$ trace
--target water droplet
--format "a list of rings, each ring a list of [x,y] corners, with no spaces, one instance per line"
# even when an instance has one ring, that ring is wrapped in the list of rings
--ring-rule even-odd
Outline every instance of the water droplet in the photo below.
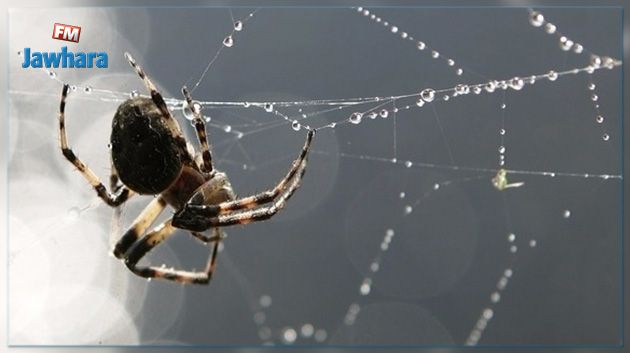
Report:
[[[371,281],[369,278],[365,278],[363,282],[360,287],[360,294],[365,296],[369,294],[371,290]]]
[[[409,205],[406,205],[404,209],[404,213],[407,215],[413,212],[413,207]]]
[[[223,45],[226,47],[232,47],[234,45],[234,41],[232,35],[225,37],[223,41]]]
[[[240,21],[235,21],[234,24],[234,30],[237,31],[241,31],[243,28],[243,22],[239,20]]]
[[[484,309],[484,310],[482,315],[484,319],[488,320],[492,319],[493,315],[493,310],[489,308]]]
[[[545,26],[545,31],[550,34],[552,34],[556,32],[556,26],[552,23],[547,23]]]
[[[504,129],[500,129],[499,133],[501,134],[499,135],[505,135],[506,134],[506,130]]]
[[[397,33],[398,31],[398,27],[394,26],[391,27],[391,32],[393,33]]]
[[[265,103],[264,106],[264,110],[267,112],[273,112],[274,108],[273,104],[269,103]]]
[[[507,278],[511,278],[513,274],[513,272],[511,268],[507,268],[504,272],[504,276]]]
[[[516,245],[512,245],[510,248],[510,252],[512,253],[516,253],[518,249]]]
[[[193,108],[197,111],[200,111],[201,107],[201,105],[199,102],[195,101],[192,102],[192,107],[188,105],[189,104],[186,100],[183,104],[182,112],[185,118],[192,121],[194,119]]]
[[[56,74],[54,71],[48,71],[48,74],[49,78],[54,79],[55,79],[57,75]]]
[[[532,239],[531,241],[530,239],[529,245],[531,248],[536,247],[537,243],[538,242],[534,239]]]
[[[571,214],[571,211],[569,210],[565,210],[563,213],[563,217],[566,219],[570,218]]]
[[[417,44],[418,51],[419,50],[424,50],[426,48],[426,44],[424,42],[420,41]]]
[[[358,124],[361,122],[362,118],[362,113],[358,112],[353,112],[355,113],[352,113],[349,119],[349,121],[353,124]]]
[[[499,146],[498,150],[501,154],[505,153],[506,149],[505,146]]]
[[[79,218],[81,212],[79,208],[77,207],[73,207],[69,209],[68,210],[65,219],[66,223],[72,223],[76,222]]]
[[[604,118],[602,115],[598,115],[596,118],[596,122],[601,124],[602,123],[603,123],[605,119]]]
[[[596,94],[592,94],[591,96],[591,100],[594,101],[598,101],[598,96]]]
[[[379,114],[382,118],[386,118],[388,117],[388,113],[389,113],[386,109],[382,109]]]
[[[558,78],[558,74],[555,71],[551,70],[547,73],[547,76],[550,81],[554,81]]]
[[[85,93],[90,94],[92,91],[93,90],[91,86],[86,86],[84,89],[84,91]]]
[[[422,98],[418,98],[416,102],[416,104],[418,107],[422,107],[425,103],[425,102]]]
[[[431,52],[431,56],[435,59],[439,58],[440,54],[438,51],[434,50]]]
[[[496,83],[493,81],[489,81],[489,82],[485,84],[484,88],[487,92],[491,93],[495,91],[496,87]]]
[[[598,68],[601,66],[602,62],[602,58],[596,55],[591,55],[591,60],[590,58],[591,66],[593,66],[594,68]]]
[[[521,78],[517,77],[513,77],[515,78],[511,79],[509,84],[512,89],[517,90],[521,90],[524,86],[524,82]]]
[[[131,99],[132,98],[137,98],[139,96],[139,92],[136,90],[132,90],[129,95]]]
[[[75,85],[73,85],[70,87],[71,91],[76,92],[77,90],[77,86]]]
[[[501,104],[501,109],[505,109],[506,108],[506,104],[504,103]]]
[[[543,25],[544,21],[544,16],[540,13],[536,11],[532,11],[534,12],[531,12],[529,20],[531,25],[535,27],[539,27]]]
[[[232,126],[230,125],[225,125],[223,128],[226,133],[228,133],[232,131]]]
[[[482,88],[478,86],[474,86],[476,87],[473,87],[473,93],[478,94],[480,94],[482,90]]]
[[[289,327],[283,330],[282,335],[282,339],[285,343],[290,344],[294,343],[297,337],[297,333],[293,328]]]
[[[375,111],[373,111],[369,113],[368,116],[371,119],[376,119],[378,115]]]
[[[605,133],[604,133],[602,137],[603,141],[609,141],[610,139],[610,138],[609,134]]]
[[[380,266],[378,262],[373,262],[370,266],[370,270],[373,272],[377,272],[378,271]]]
[[[314,328],[312,324],[307,323],[302,326],[300,331],[302,335],[302,336],[307,338],[312,336],[314,332]]]
[[[510,233],[508,236],[508,241],[510,242],[514,242],[516,239],[516,235],[514,233]]]
[[[581,44],[577,43],[575,43],[573,47],[573,51],[577,54],[579,54],[583,52],[583,46]]]
[[[536,81],[536,75],[531,75],[528,80],[530,84],[534,84]]]
[[[461,76],[463,74],[463,70],[462,68],[458,68],[456,71],[456,75]]]
[[[421,97],[424,101],[428,102],[432,102],[434,100],[435,96],[435,90],[431,89],[432,88],[428,88],[421,91]]]
[[[450,96],[448,95],[444,95],[443,98],[444,101],[448,101],[450,98]]]
[[[559,43],[560,47],[563,51],[567,51],[571,49],[574,43],[573,41],[564,36],[561,36],[559,40]]]
[[[323,329],[318,329],[315,333],[314,337],[317,342],[323,342],[326,340],[327,336],[327,332]]]
[[[292,123],[292,129],[296,131],[298,131],[302,128],[301,127],[300,123],[296,120],[295,119]]]
[[[400,192],[399,196],[401,199],[405,198],[406,194],[405,192]]]
[[[449,66],[454,66],[455,63],[453,59],[449,59],[448,58],[447,63]]]
[[[408,161],[405,162],[405,166],[408,168],[412,167],[413,163],[412,162],[408,160]]]
[[[498,303],[500,300],[500,294],[497,292],[493,292],[490,297],[492,302],[494,303]]]
[[[468,85],[462,84],[458,84],[455,88],[455,92],[459,95],[463,95],[468,94],[470,90]]]
[[[614,61],[612,58],[608,57],[605,57],[601,60],[603,60],[603,66],[608,69],[610,69],[614,68]]]
[[[268,295],[262,295],[259,300],[260,305],[263,307],[270,307],[272,303],[272,298]]]
[[[440,184],[439,183],[435,183],[433,186],[434,191],[435,190],[438,190],[440,188]]]

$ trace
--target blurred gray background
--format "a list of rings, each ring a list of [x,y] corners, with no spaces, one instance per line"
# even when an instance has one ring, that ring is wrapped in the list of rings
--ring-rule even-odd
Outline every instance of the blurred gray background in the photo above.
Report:
[[[500,193],[489,183],[498,165],[499,127],[505,113],[507,167],[519,170],[621,175],[621,69],[597,71],[593,76],[606,124],[596,124],[586,73],[511,91],[458,98],[356,125],[345,125],[318,133],[303,186],[281,214],[268,222],[232,228],[219,259],[218,271],[210,287],[189,288],[156,281],[145,283],[107,255],[110,210],[93,202],[92,191],[57,151],[56,114],[61,85],[41,72],[20,69],[16,52],[26,46],[44,49],[60,47],[47,37],[53,21],[84,25],[80,48],[108,50],[111,67],[106,71],[57,70],[59,79],[83,86],[126,92],[144,89],[122,58],[122,51],[131,51],[167,97],[180,97],[179,88],[196,80],[232,26],[228,8],[12,10],[10,17],[10,58],[10,267],[9,344],[128,344],[259,345],[265,342],[286,343],[286,333],[297,329],[296,344],[452,346],[463,345],[506,267],[515,271],[479,343],[483,345],[615,345],[621,340],[620,313],[621,180],[533,175],[509,176],[526,186]],[[529,25],[527,9],[425,8],[377,8],[373,11],[465,67],[461,78],[450,67],[350,9],[264,8],[248,21],[231,48],[224,49],[194,94],[201,101],[270,101],[386,96],[417,92],[426,87],[447,88],[461,82],[474,83],[587,66],[589,58],[559,51],[556,38]],[[229,174],[238,193],[244,195],[264,189],[281,177],[300,147],[304,131],[296,132],[276,116],[254,109],[207,109],[217,166]],[[69,98],[67,115],[71,145],[101,177],[106,178],[108,125],[117,105],[78,92]],[[587,9],[543,8],[544,16],[593,53],[621,58],[621,10],[608,8]],[[204,266],[208,251],[182,233],[150,259],[188,268]],[[381,259],[369,296],[360,296],[359,288],[388,228],[397,234]],[[392,159],[474,168],[470,171],[403,166]],[[314,127],[347,118],[348,109],[305,120]],[[125,208],[126,225],[148,201],[138,199]],[[362,308],[353,325],[344,325],[344,316],[353,302]],[[323,339],[299,335],[304,324],[313,325]],[[519,252],[510,254],[507,233],[516,233]],[[253,8],[235,8],[232,16],[243,19]],[[222,129],[226,124],[246,134],[240,139]],[[300,113],[295,109],[279,110],[291,116]],[[408,216],[404,210],[410,204],[417,204]],[[529,240],[536,239],[537,247],[528,248]]]

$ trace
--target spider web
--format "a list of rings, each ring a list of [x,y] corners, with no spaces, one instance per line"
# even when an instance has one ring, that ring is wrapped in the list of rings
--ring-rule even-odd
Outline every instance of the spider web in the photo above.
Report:
[[[10,330],[12,344],[106,343],[197,344],[469,345],[486,344],[585,344],[618,342],[620,299],[621,146],[619,76],[621,62],[615,58],[618,12],[610,9],[384,9],[358,8],[350,9],[246,9],[169,12],[165,9],[87,12],[83,16],[127,29],[144,27],[165,17],[190,25],[180,31],[196,35],[193,43],[168,43],[169,56],[143,41],[139,30],[111,39],[113,50],[129,50],[159,86],[180,124],[191,118],[183,101],[175,92],[186,83],[204,110],[218,167],[227,172],[241,196],[266,188],[281,177],[298,151],[306,129],[318,129],[303,187],[272,222],[231,229],[220,254],[218,272],[210,288],[190,289],[163,283],[142,283],[117,262],[103,256],[120,232],[115,224],[111,232],[109,213],[55,150],[54,112],[62,82],[72,84],[67,116],[71,146],[104,179],[108,173],[107,142],[112,111],[125,99],[145,92],[139,80],[111,50],[111,74],[96,76],[65,72],[12,70],[11,107],[12,127],[11,171]],[[181,235],[155,251],[148,260],[179,268],[201,267],[209,251]],[[103,305],[90,311],[93,317],[111,317],[97,328],[58,314],[89,306],[96,300]],[[141,198],[124,207],[123,226],[128,224],[148,201]],[[44,272],[39,286],[23,279],[34,269]],[[192,127],[182,124],[191,141],[195,141]],[[11,42],[15,53],[25,45]],[[37,175],[52,170],[55,178]],[[77,329],[87,333],[77,342]],[[12,22],[23,14],[13,11]]]

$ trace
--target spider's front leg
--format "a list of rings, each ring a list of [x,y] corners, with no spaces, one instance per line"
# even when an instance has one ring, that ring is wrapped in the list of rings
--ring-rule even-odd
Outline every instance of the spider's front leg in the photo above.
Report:
[[[306,169],[308,152],[315,132],[311,129],[307,135],[305,143],[299,156],[295,161],[285,177],[272,189],[250,196],[234,200],[217,203],[209,202],[204,196],[205,191],[203,187],[173,216],[173,226],[194,231],[204,231],[210,228],[233,225],[265,220],[271,217],[285,206],[286,202],[298,188]],[[271,205],[251,211],[251,208],[270,203]]]
[[[109,192],[105,186],[91,169],[77,157],[73,151],[69,146],[65,126],[65,110],[66,100],[69,89],[69,84],[64,84],[61,97],[59,115],[59,123],[60,145],[62,153],[67,160],[74,165],[95,190],[98,196],[109,206],[116,207],[127,201],[133,192],[127,188],[123,186],[117,190],[115,194]]]

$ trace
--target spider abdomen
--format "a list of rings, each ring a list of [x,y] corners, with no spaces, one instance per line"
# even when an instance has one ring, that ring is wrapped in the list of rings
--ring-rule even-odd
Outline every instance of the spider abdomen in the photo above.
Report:
[[[131,189],[140,194],[158,194],[166,189],[173,183],[180,173],[182,167],[181,154],[187,152],[181,150],[174,137],[166,124],[160,111],[150,98],[139,97],[127,100],[120,105],[113,119],[111,138],[110,137],[112,160],[121,181]]]

